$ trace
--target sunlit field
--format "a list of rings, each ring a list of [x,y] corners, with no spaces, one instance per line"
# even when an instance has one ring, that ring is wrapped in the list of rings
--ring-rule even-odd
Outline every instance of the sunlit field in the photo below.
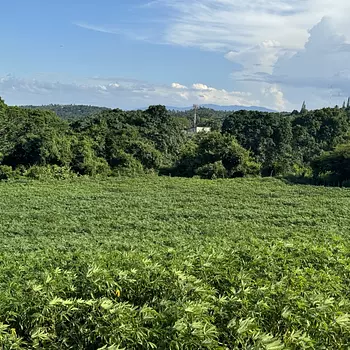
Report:
[[[350,342],[350,190],[345,189],[288,185],[276,179],[205,180],[146,177],[140,179],[82,180],[47,182],[0,182],[0,349],[303,349],[347,349]]]

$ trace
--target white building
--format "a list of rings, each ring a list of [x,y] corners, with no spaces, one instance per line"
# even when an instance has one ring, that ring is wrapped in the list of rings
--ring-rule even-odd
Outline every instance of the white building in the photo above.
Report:
[[[202,132],[206,133],[211,132],[211,128],[209,127],[200,127],[196,126],[196,127],[189,129],[188,128],[188,133],[193,134]]]

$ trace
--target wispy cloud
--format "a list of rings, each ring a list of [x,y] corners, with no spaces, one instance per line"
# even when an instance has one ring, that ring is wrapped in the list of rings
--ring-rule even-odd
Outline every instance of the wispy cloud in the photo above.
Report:
[[[241,66],[242,70],[231,73],[236,88],[250,91],[262,101],[261,92],[270,102],[271,98],[279,108],[297,106],[301,99],[307,99],[314,108],[331,103],[339,103],[339,99],[350,93],[350,71],[348,67],[350,56],[347,43],[350,39],[350,27],[348,23],[348,13],[350,13],[350,2],[346,0],[259,0],[252,1],[238,0],[200,0],[196,1],[174,0],[165,0],[156,6],[167,6],[173,10],[173,14],[165,31],[165,40],[168,44],[197,47],[206,50],[222,51],[227,59]],[[324,97],[337,95],[338,100]],[[286,97],[291,103],[287,104]]]
[[[258,0],[252,1],[238,0],[202,0],[194,1],[172,0],[164,0],[157,6],[166,6],[173,10],[167,29],[166,36],[169,43],[189,46],[197,46],[210,49],[214,48],[230,50],[235,48],[255,46],[267,40],[279,41],[284,48],[295,49],[302,48],[308,36],[307,30],[317,23],[326,15],[336,18],[338,23],[344,27],[350,32],[344,14],[350,10],[350,3],[346,0]]]
[[[350,11],[349,0],[186,0],[154,0],[132,7],[133,16],[126,22],[103,24],[93,24],[78,20],[75,25],[85,29],[107,34],[122,35],[130,39],[184,47],[193,47],[203,50],[217,51],[241,69],[232,73],[232,92],[197,83],[186,87],[177,81],[170,86],[153,85],[148,83],[111,81],[88,81],[90,97],[96,93],[99,99],[100,89],[97,85],[103,86],[101,94],[118,98],[126,91],[124,97],[127,101],[135,98],[137,103],[149,101],[182,105],[190,102],[232,104],[261,104],[275,108],[294,108],[304,99],[311,101],[309,105],[317,107],[321,104],[328,104],[324,97],[332,91],[342,94],[350,93],[350,71],[347,66],[350,59],[349,47],[350,33],[348,18]],[[118,83],[120,88],[112,90],[109,83]],[[246,93],[250,92],[251,96],[239,96],[235,91]],[[207,81],[203,71],[203,82]],[[326,15],[331,19],[322,20]]]
[[[149,1],[143,4],[137,5],[136,8],[150,8],[161,4],[163,0],[152,0],[154,1]]]
[[[115,29],[109,28],[105,26],[99,25],[94,25],[82,22],[73,22],[73,24],[81,28],[99,32],[103,33],[114,34],[120,34],[120,31]]]
[[[81,28],[95,31],[96,32],[111,34],[121,34],[121,31],[117,29],[108,27],[109,26],[97,25],[91,24],[83,22],[73,22],[74,25]]]
[[[78,27],[85,29],[102,33],[117,35],[121,35],[131,40],[143,41],[153,43],[157,40],[155,34],[150,30],[144,30],[143,32],[132,29],[131,28],[136,24],[132,22],[127,24],[127,29],[126,27],[126,23],[121,23],[120,28],[110,25],[99,25],[76,21],[71,23]],[[158,44],[163,44],[160,40]]]

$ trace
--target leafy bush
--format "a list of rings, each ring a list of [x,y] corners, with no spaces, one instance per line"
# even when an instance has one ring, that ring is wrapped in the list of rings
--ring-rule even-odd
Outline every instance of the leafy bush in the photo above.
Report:
[[[12,168],[11,166],[4,165],[0,165],[0,180],[6,180],[10,179],[14,177],[15,173]]]
[[[207,178],[212,176],[227,177],[232,178],[237,177],[241,177],[249,175],[258,175],[261,167],[251,158],[249,152],[239,145],[233,137],[229,135],[223,135],[217,132],[204,134],[198,134],[185,145],[181,153],[180,158],[176,164],[172,172],[174,175],[191,177],[197,174]]]
[[[311,178],[313,174],[313,171],[311,167],[310,166],[302,165],[295,163],[297,164],[293,164],[292,170],[292,174],[296,176],[308,178]]]
[[[33,166],[28,169],[25,173],[24,175],[29,178],[38,180],[55,179],[61,180],[68,179],[76,177],[76,174],[72,172],[70,168],[68,167],[61,167],[54,165],[48,165],[46,166]]]
[[[323,153],[320,157],[316,158],[311,164],[314,174],[314,178],[328,178],[330,183],[341,183],[346,180],[350,180],[350,144],[338,145],[333,151]]]
[[[107,162],[104,158],[96,157],[82,165],[80,169],[79,173],[83,175],[96,176],[96,175],[107,176],[111,175],[111,170]]]
[[[134,158],[140,162],[145,169],[157,169],[160,167],[162,160],[162,154],[151,145],[147,143],[138,141],[139,142],[134,142],[129,145],[125,148],[125,152],[131,154]]]
[[[216,161],[218,162],[207,164],[205,165],[196,169],[196,174],[200,176],[203,179],[210,179],[223,178],[227,177],[227,171],[225,167],[223,166],[222,161]]]
[[[127,153],[123,151],[118,151],[115,155],[113,159],[113,165],[112,175],[117,176],[122,175],[126,175],[133,176],[138,174],[142,174],[144,173],[144,169],[141,163],[141,162],[136,159],[130,154]]]
[[[110,175],[111,170],[107,162],[104,158],[97,157],[93,149],[93,142],[87,137],[81,138],[72,138],[72,150],[73,156],[70,165],[71,169],[75,172],[81,175],[87,175],[91,176],[102,175]]]

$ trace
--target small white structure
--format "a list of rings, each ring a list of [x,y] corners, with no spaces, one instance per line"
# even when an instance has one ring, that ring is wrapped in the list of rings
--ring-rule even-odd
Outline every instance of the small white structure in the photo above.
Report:
[[[197,124],[197,111],[199,107],[198,105],[194,104],[193,107],[194,112],[193,127],[187,130],[187,133],[192,134],[201,133],[199,132],[204,132],[206,133],[211,132],[211,128],[209,127],[198,127]]]
[[[209,127],[200,127],[196,126],[196,127],[189,129],[188,128],[188,133],[194,134],[197,133],[204,132],[206,133],[211,132],[211,128]]]

